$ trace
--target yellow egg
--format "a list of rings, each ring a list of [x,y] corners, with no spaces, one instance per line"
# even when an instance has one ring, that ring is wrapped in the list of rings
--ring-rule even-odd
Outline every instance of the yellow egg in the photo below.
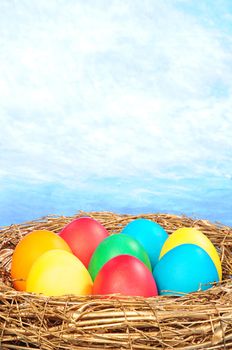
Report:
[[[205,235],[200,231],[194,228],[180,228],[171,234],[167,240],[165,242],[162,248],[159,258],[160,259],[169,251],[173,248],[182,244],[194,244],[199,246],[206,251],[211,258],[214,263],[218,273],[219,279],[220,281],[222,278],[222,271],[221,262],[219,256],[215,247],[206,235]]]
[[[89,295],[92,291],[92,280],[88,271],[81,261],[71,253],[64,250],[54,249],[55,250],[50,250],[41,255],[33,264],[29,272],[26,284],[26,291],[29,292],[39,293],[48,296],[60,296],[69,294],[80,295]]]

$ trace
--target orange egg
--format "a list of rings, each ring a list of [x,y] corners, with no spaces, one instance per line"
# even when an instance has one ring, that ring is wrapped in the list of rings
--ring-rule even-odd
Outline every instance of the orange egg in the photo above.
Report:
[[[45,230],[35,230],[22,238],[17,245],[14,251],[12,259],[11,271],[11,275],[14,287],[16,290],[25,291],[26,287],[26,280],[30,269],[35,260],[46,251],[54,249],[61,249],[66,251],[71,252],[71,250],[66,242],[58,235],[51,231]]]

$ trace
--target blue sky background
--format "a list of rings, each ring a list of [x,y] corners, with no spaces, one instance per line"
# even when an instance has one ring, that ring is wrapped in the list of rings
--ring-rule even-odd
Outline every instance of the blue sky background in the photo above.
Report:
[[[232,225],[232,96],[232,2],[228,0],[203,0],[199,1],[183,0],[120,0],[114,1],[94,0],[0,0],[0,124],[1,128],[0,149],[0,226],[34,219],[43,215],[54,214],[72,215],[79,210],[111,210],[124,213],[161,212],[184,214]]]

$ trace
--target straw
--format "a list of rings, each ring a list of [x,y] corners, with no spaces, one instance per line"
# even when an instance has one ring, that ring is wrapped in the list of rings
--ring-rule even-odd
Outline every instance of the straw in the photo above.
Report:
[[[40,349],[44,350],[63,349],[79,350],[84,349],[107,349],[112,350],[121,349],[192,349],[232,349],[232,228],[204,220],[192,219],[187,217],[163,214],[122,215],[109,212],[80,212],[76,215],[71,217],[49,216],[34,221],[2,228],[0,232],[0,350],[13,349]],[[105,298],[99,296],[73,297],[75,296],[50,297],[15,291],[12,287],[9,271],[14,247],[24,235],[36,229],[46,229],[58,232],[70,221],[81,216],[90,216],[98,220],[109,230],[111,234],[119,232],[129,222],[134,219],[143,217],[154,221],[163,226],[169,234],[181,227],[195,227],[207,235],[216,247],[221,258],[223,273],[223,281],[206,291],[196,292],[180,297],[162,296],[150,298],[136,297],[125,297],[117,295]]]

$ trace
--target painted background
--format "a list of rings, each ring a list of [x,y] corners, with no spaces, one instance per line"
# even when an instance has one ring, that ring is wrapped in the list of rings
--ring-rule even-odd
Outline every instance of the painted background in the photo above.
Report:
[[[110,210],[122,213],[166,212],[193,216],[232,225],[232,12],[232,2],[228,0],[111,0],[0,0],[0,225],[7,225],[33,219],[50,214],[72,215],[78,211]]]

